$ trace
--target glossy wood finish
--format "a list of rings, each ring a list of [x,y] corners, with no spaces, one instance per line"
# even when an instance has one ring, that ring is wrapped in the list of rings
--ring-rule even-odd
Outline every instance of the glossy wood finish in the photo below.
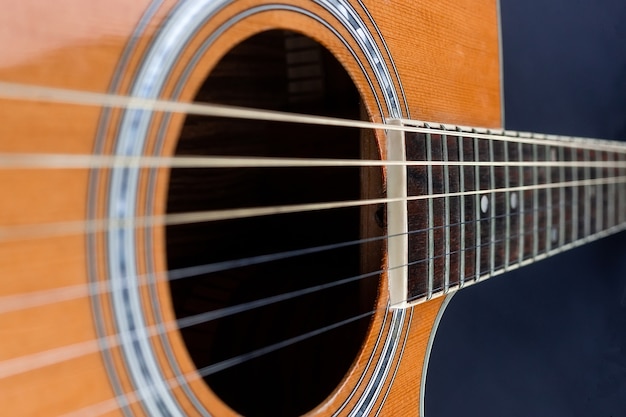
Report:
[[[414,1],[383,2],[373,1],[351,2],[385,56],[398,95],[402,97],[402,116],[450,123],[494,127],[501,124],[496,2],[467,0],[462,2]],[[148,2],[105,2],[69,0],[62,4],[31,1],[3,2],[0,20],[0,81],[100,92],[128,94],[151,40],[175,5],[168,1],[158,5],[150,16]],[[74,299],[0,313],[0,404],[7,415],[34,416],[63,415],[84,409],[108,416],[121,416],[110,376],[111,367],[115,370],[120,391],[133,394],[134,388],[119,347],[112,347],[108,365],[92,341],[98,337],[94,322],[94,301],[85,295]],[[239,42],[261,31],[279,28],[301,32],[323,44],[346,68],[359,90],[369,119],[379,122],[390,115],[377,109],[376,99],[383,96],[379,86],[366,81],[375,77],[365,55],[345,28],[325,9],[311,1],[291,0],[289,4],[311,12],[333,27],[355,52],[351,54],[330,28],[304,14],[282,9],[258,12],[228,27],[196,63],[190,60],[201,43],[228,19],[267,1],[239,0],[219,11],[186,43],[166,81],[161,97],[190,101],[216,62]],[[121,115],[119,109],[108,112],[109,122],[102,131],[102,108],[0,98],[0,152],[89,154],[99,147],[103,153],[111,153]],[[86,284],[89,270],[99,283],[106,282],[105,235],[98,232],[91,242],[82,234],[0,242],[0,296],[4,305],[23,294]],[[96,216],[106,210],[106,170],[96,180],[95,197],[89,170],[52,170],[0,169],[0,187],[7,198],[0,206],[2,226],[29,225],[86,219],[90,195]],[[432,325],[441,304],[440,298],[411,309],[396,336],[399,348],[372,409],[381,411],[381,415],[414,415],[418,412],[422,369]],[[378,306],[366,343],[338,389],[311,414],[330,415],[343,403],[343,415],[356,405],[368,381],[375,369],[367,363],[378,360],[382,349],[377,340],[388,336],[391,313],[386,311],[386,283],[383,276]],[[151,338],[162,372],[169,378],[178,374],[165,351],[171,349],[192,393],[215,415],[235,415],[198,377],[178,331],[170,329],[164,338]],[[163,227],[152,228],[148,246],[143,230],[137,239],[137,251],[141,256],[137,271],[167,271]],[[162,169],[140,179],[142,192],[152,187],[153,201],[140,197],[137,213],[155,215],[165,213],[168,172]],[[167,282],[157,282],[154,293],[141,289],[147,325],[174,319]],[[174,114],[165,126],[163,145],[156,147],[155,138],[162,115],[156,113],[144,154],[172,155],[184,117]],[[116,334],[107,295],[99,295],[103,334]],[[84,354],[59,362],[49,352],[76,344]],[[199,415],[187,393],[176,387],[172,391],[188,415]],[[186,69],[191,71],[180,93],[172,90]],[[126,410],[134,415],[146,415],[146,410],[133,401]],[[9,364],[33,368],[9,375]],[[50,358],[54,364],[38,367],[36,358]],[[383,149],[384,136],[378,131],[379,149]]]

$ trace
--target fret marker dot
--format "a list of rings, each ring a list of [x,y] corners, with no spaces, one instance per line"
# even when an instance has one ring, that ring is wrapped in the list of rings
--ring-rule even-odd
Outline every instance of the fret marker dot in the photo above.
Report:
[[[484,213],[486,213],[489,207],[489,200],[487,196],[485,195],[483,195],[480,202],[481,210]]]
[[[517,207],[517,193],[513,192],[510,196],[510,205],[512,209],[516,209]]]

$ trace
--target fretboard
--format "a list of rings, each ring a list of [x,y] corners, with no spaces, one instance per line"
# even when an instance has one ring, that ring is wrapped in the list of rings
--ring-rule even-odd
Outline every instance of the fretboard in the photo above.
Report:
[[[626,227],[626,146],[620,142],[498,130],[480,129],[410,121],[393,121],[406,127],[406,131],[390,131],[387,140],[388,160],[407,162],[390,166],[387,172],[387,190],[390,200],[387,211],[389,242],[389,277],[392,306],[404,307],[450,293],[471,284],[622,230]]]

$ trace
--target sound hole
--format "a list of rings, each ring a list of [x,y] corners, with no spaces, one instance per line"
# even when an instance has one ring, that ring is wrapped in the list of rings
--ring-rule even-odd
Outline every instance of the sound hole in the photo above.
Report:
[[[193,362],[202,373],[212,365],[236,358],[226,369],[203,376],[212,390],[235,411],[250,416],[297,416],[319,405],[340,383],[354,361],[368,329],[371,316],[328,330],[335,324],[375,309],[379,277],[375,272],[369,277],[180,329]],[[167,228],[167,258],[170,271],[200,265],[223,265],[219,271],[178,280],[172,273],[170,284],[176,317],[180,319],[338,281],[376,271],[381,267],[382,240],[366,244],[353,244],[291,257],[288,252],[354,241],[382,234],[372,208],[355,207],[171,226]],[[253,36],[230,51],[217,65],[197,94],[197,101],[357,119],[362,113],[359,94],[347,73],[328,51],[308,38],[290,32],[272,31]],[[380,192],[380,168],[339,167],[333,168],[272,168],[173,169],[171,175],[167,211],[173,213],[376,198]],[[283,158],[378,158],[374,137],[352,129],[219,118],[187,116],[175,154],[180,155],[257,156]],[[245,355],[321,329],[327,330],[248,360]],[[257,262],[260,255],[285,255],[267,262]],[[227,264],[249,260],[251,265]]]

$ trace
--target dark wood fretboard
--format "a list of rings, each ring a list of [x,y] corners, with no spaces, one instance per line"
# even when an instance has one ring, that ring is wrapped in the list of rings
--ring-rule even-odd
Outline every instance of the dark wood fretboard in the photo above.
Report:
[[[393,305],[406,306],[446,294],[468,285],[626,228],[626,146],[618,142],[506,131],[496,131],[426,123],[402,122],[409,132],[390,132],[388,140],[389,159],[406,160],[407,166],[389,167],[388,182],[398,181],[407,187],[389,191],[391,198],[406,198],[406,202],[391,203],[388,212],[390,250],[402,250],[407,253],[396,259],[390,256],[390,286]]]

